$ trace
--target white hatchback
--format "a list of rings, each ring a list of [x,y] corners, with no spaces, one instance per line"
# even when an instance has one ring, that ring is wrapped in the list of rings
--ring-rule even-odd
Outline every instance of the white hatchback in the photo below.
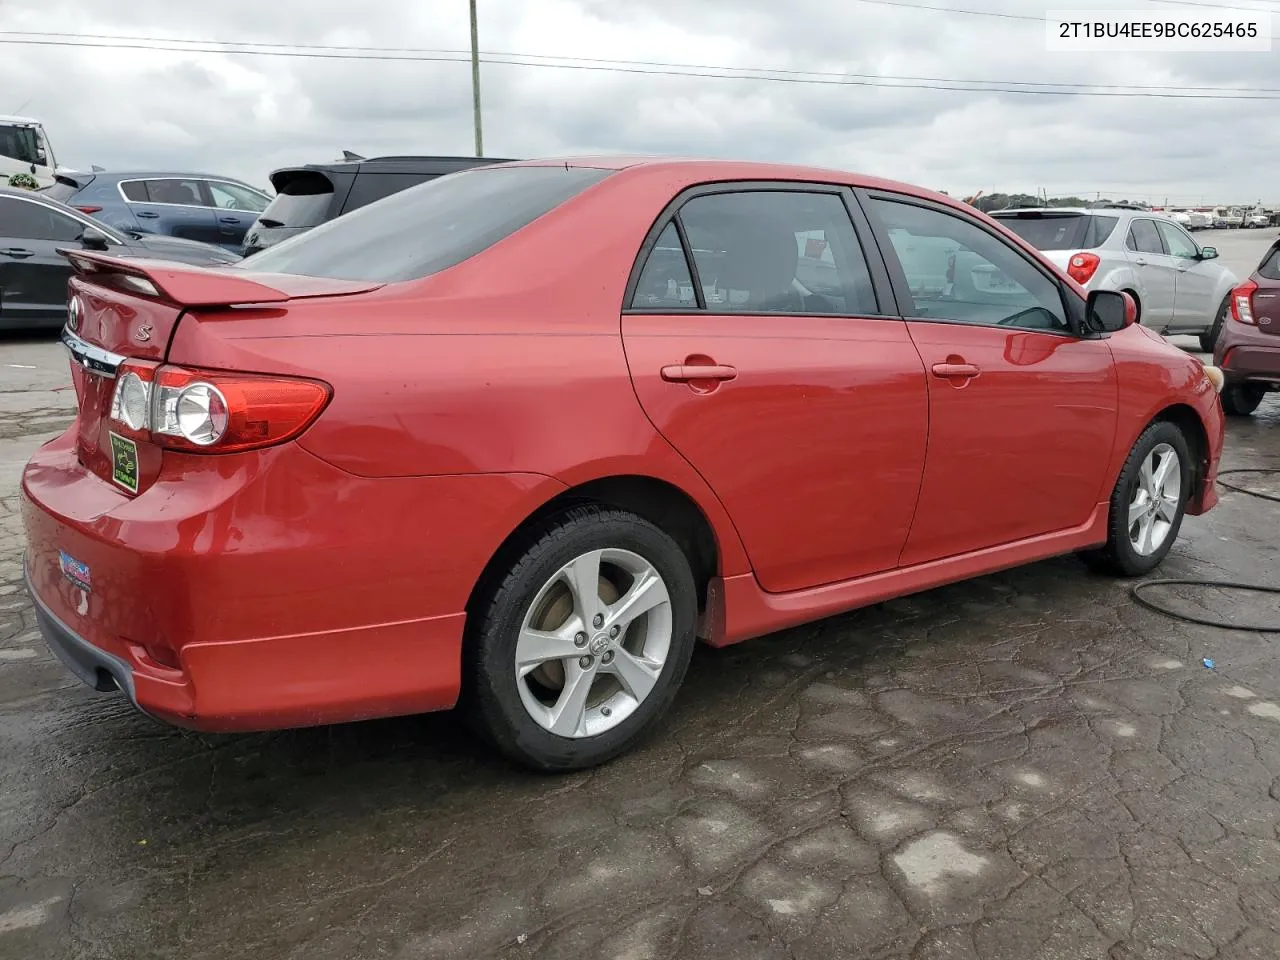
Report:
[[[1166,216],[1141,209],[1107,207],[1099,208],[1034,208],[1003,210],[990,214],[1001,224],[1037,248],[1087,290],[1102,289],[1129,292],[1138,303],[1140,323],[1164,335],[1185,334],[1198,336],[1203,351],[1212,351],[1229,308],[1231,291],[1238,283],[1237,277],[1219,261],[1216,248],[1200,246],[1186,229]]]

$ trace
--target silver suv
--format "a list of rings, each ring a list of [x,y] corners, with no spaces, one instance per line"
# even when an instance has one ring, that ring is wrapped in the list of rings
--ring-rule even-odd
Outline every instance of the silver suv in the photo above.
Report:
[[[1216,248],[1200,246],[1185,228],[1163,215],[1140,209],[1104,207],[1096,208],[1045,208],[1000,210],[990,215],[1039,250],[1089,291],[1100,289],[1129,292],[1138,302],[1140,323],[1162,334],[1187,334],[1199,336],[1201,349],[1211,352],[1230,306],[1230,293],[1239,280],[1219,261]]]

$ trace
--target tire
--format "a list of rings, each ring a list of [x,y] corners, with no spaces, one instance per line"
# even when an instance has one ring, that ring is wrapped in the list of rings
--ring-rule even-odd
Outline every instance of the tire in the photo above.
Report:
[[[1231,416],[1249,416],[1255,411],[1262,401],[1266,392],[1266,388],[1262,384],[1246,383],[1229,384],[1224,387],[1220,397],[1224,413]]]
[[[1211,354],[1215,347],[1222,328],[1225,322],[1226,315],[1230,307],[1230,296],[1224,298],[1210,328],[1199,336],[1199,342],[1202,352]]]
[[[1151,424],[1136,441],[1123,467],[1111,496],[1107,544],[1100,549],[1083,554],[1086,560],[1096,569],[1115,576],[1134,577],[1147,575],[1161,564],[1176,540],[1191,491],[1192,460],[1186,439],[1176,425],[1166,421],[1158,421]],[[1132,528],[1130,522],[1131,510],[1138,510],[1140,505],[1153,503],[1151,496],[1152,485],[1144,481],[1144,466],[1156,455],[1155,471],[1171,451],[1178,459],[1169,469],[1177,469],[1177,498],[1169,498],[1171,476],[1159,488],[1164,506],[1152,516],[1140,515]],[[1157,535],[1141,549],[1134,542],[1133,531],[1140,533],[1147,528]]]
[[[649,522],[622,510],[587,505],[571,508],[539,524],[512,552],[514,560],[505,572],[495,576],[475,607],[464,649],[463,708],[477,733],[512,761],[539,772],[565,772],[600,765],[633,747],[651,730],[670,705],[686,673],[695,642],[697,603],[695,581],[686,556],[672,538]],[[624,619],[623,603],[629,595],[657,604],[631,621]],[[573,585],[595,581],[595,596]],[[615,639],[611,625],[620,627]]]

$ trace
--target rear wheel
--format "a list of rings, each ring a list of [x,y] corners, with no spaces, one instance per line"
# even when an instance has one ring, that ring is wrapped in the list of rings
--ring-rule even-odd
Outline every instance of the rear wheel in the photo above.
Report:
[[[1215,347],[1230,306],[1230,300],[1229,296],[1223,299],[1211,327],[1199,336],[1200,349],[1206,353],[1212,353]]]
[[[1166,420],[1151,424],[1138,439],[1124,465],[1111,497],[1108,543],[1102,548],[1084,555],[1095,568],[1114,575],[1130,577],[1145,575],[1160,565],[1176,540],[1191,491],[1191,458],[1186,440],[1178,427]]]
[[[567,771],[601,764],[635,745],[667,709],[684,677],[693,649],[697,606],[694,579],[685,554],[665,532],[631,513],[586,505],[552,518],[531,533],[510,569],[481,601],[475,628],[468,639],[464,696],[470,718],[479,733],[511,759],[540,771]]]
[[[1224,412],[1229,415],[1236,416],[1247,416],[1252,414],[1262,402],[1267,389],[1261,384],[1248,383],[1226,384],[1221,394],[1221,401]]]

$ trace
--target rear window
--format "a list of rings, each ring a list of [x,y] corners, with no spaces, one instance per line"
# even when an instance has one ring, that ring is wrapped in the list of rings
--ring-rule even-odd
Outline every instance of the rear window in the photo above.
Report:
[[[1031,245],[1042,251],[1090,249],[1099,246],[1111,235],[1118,222],[1118,217],[1084,214],[1052,215],[1034,214],[996,216],[999,222]]]
[[[450,174],[405,190],[264,250],[243,262],[243,269],[370,282],[398,282],[422,278],[462,262],[505,238],[609,175],[611,170],[557,166],[487,167]]]
[[[417,174],[375,173],[361,172],[356,178],[347,200],[345,210],[348,212],[370,204],[378,200],[435,178],[436,174]]]
[[[1259,275],[1268,280],[1280,280],[1280,243],[1276,243],[1264,259],[1257,271]]]
[[[277,193],[260,216],[259,223],[265,226],[307,228],[318,226],[327,221],[334,190],[332,182],[323,174],[316,172],[303,172],[275,185]]]

